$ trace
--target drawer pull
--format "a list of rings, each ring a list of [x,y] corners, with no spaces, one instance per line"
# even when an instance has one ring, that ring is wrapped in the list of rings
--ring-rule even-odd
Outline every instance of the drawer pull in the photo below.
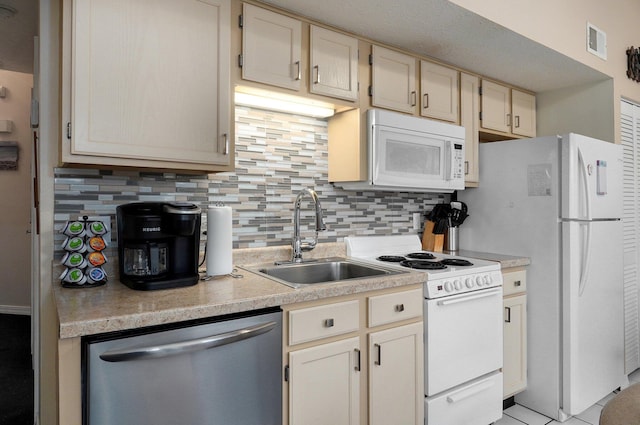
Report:
[[[505,307],[506,315],[505,323],[511,323],[511,308],[509,307]]]
[[[324,326],[328,328],[333,327],[334,325],[334,319],[332,318],[328,319],[327,318],[324,322]]]
[[[381,346],[378,344],[374,344],[374,348],[378,349],[377,350],[377,358],[374,362],[375,365],[381,365]]]
[[[355,371],[361,371],[361,355],[360,350],[356,348],[354,351],[356,355],[356,360]]]
[[[516,287],[520,287],[521,285],[521,281],[519,280],[515,281],[514,282],[514,286]]]
[[[405,309],[404,304],[399,304],[395,306],[395,311],[398,312],[403,312]]]

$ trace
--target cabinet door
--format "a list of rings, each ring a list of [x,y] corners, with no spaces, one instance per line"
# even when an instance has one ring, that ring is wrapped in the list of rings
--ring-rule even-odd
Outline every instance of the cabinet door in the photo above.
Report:
[[[478,155],[479,141],[479,126],[480,98],[479,91],[480,81],[477,76],[461,73],[460,78],[460,95],[461,99],[460,106],[461,125],[465,128],[465,183],[470,186],[479,184],[479,159]]]
[[[487,129],[505,132],[511,132],[511,109],[510,88],[488,81],[482,80],[482,94],[481,98],[482,114],[481,126]]]
[[[408,424],[423,425],[424,419],[423,326],[421,322],[369,334],[369,425]]]
[[[315,26],[310,25],[310,62],[311,66],[310,79],[310,92],[349,100],[356,100],[358,96],[358,42],[356,38]]]
[[[409,113],[415,113],[416,101],[416,59],[411,56],[375,45],[372,45],[372,105]]]
[[[458,71],[450,68],[426,61],[421,61],[421,105],[420,114],[423,116],[458,123],[458,100],[459,96],[458,87]]]
[[[289,353],[289,425],[359,425],[360,393],[359,374],[360,364],[359,337],[321,345]]]
[[[299,90],[303,73],[301,55],[301,48],[302,26],[301,22],[289,17],[245,3],[243,7],[242,62],[242,78],[249,80],[295,90]]]
[[[504,299],[504,329],[503,374],[504,398],[509,397],[525,389],[527,384],[526,376],[527,366],[526,354],[527,350],[526,341],[527,337],[526,324],[526,295],[518,295],[520,296],[509,297]]]
[[[71,14],[71,101],[70,147],[63,148],[63,160],[73,161],[73,155],[105,158],[97,163],[110,165],[110,158],[212,164],[229,164],[230,98],[229,62],[230,16],[229,0],[161,0],[75,0]]]
[[[512,130],[513,134],[531,137],[536,137],[536,99],[534,95],[513,89],[511,93],[512,101],[512,109],[513,117]]]

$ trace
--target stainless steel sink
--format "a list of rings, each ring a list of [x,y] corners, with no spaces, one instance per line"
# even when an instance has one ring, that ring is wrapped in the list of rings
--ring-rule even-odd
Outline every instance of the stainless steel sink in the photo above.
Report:
[[[273,265],[253,267],[249,269],[269,277],[291,287],[298,288],[309,285],[372,277],[397,274],[403,272],[399,270],[395,270],[357,262],[349,259],[339,258],[328,258],[319,260],[300,263],[287,263],[279,265]]]

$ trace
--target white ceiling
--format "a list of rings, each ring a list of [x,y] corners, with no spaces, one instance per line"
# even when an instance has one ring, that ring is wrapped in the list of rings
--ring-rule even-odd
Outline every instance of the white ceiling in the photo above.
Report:
[[[429,56],[471,71],[537,92],[545,91],[603,80],[608,76],[483,18],[446,0],[397,0],[263,0],[264,2],[329,25],[419,54]]]
[[[38,11],[38,0],[0,0],[0,5],[4,5],[9,6],[17,10],[16,15],[10,18],[4,18],[0,17],[0,69],[26,73],[33,73],[34,41],[34,37],[37,33]]]

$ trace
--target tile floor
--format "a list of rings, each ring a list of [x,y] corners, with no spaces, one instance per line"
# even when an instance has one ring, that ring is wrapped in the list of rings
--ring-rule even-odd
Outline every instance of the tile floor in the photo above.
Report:
[[[503,418],[495,423],[495,425],[556,425],[561,423],[517,404],[508,408],[504,412]],[[600,413],[605,403],[615,395],[612,393],[582,413],[571,418],[563,423],[563,425],[598,425]],[[640,382],[640,370],[637,370],[629,376],[630,383]]]

